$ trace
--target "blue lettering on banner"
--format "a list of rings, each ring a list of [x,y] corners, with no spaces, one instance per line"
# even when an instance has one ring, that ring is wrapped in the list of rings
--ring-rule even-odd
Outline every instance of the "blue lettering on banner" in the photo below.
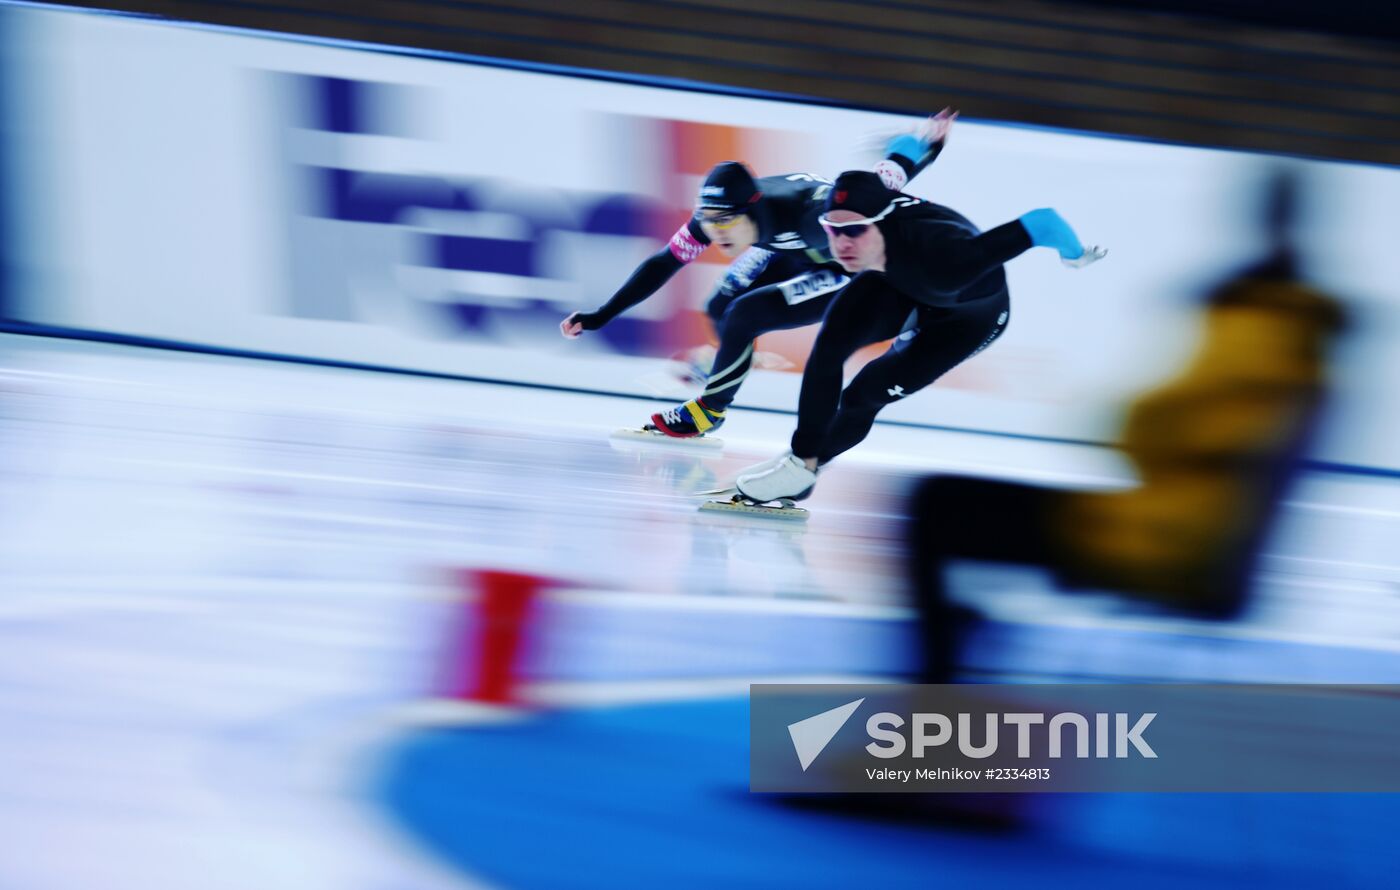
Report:
[[[533,277],[535,242],[527,241],[457,236],[437,236],[433,239],[435,248],[434,256],[438,268],[469,271],[484,271],[499,274]]]
[[[316,211],[318,216],[350,222],[375,223],[395,225],[402,224],[404,215],[415,208],[469,211],[476,209],[469,191],[444,179],[409,175],[366,173],[333,168],[305,167],[307,174],[320,186]]]
[[[322,91],[320,109],[323,113],[320,129],[332,132],[347,133],[355,133],[368,132],[365,121],[361,120],[359,113],[364,103],[359,99],[360,82],[339,78],[316,78],[316,84]]]
[[[302,214],[291,224],[292,315],[350,321],[361,320],[360,302],[366,292],[414,301],[446,331],[490,335],[497,326],[550,333],[565,312],[601,304],[611,293],[578,292],[587,270],[579,265],[591,252],[575,240],[569,253],[551,233],[576,233],[587,236],[658,237],[659,205],[630,195],[576,193],[404,172],[371,171],[311,163],[307,157],[287,157],[293,175],[304,184]],[[296,129],[336,134],[348,139],[367,135],[413,138],[395,113],[412,101],[414,87],[289,73],[279,85],[292,84],[296,111],[286,124]],[[623,316],[597,334],[618,352],[649,354],[666,350],[661,323]],[[444,276],[410,294],[395,277],[406,267],[441,270]],[[452,277],[449,273],[477,273],[494,278]],[[620,283],[632,269],[616,269],[616,283]]]

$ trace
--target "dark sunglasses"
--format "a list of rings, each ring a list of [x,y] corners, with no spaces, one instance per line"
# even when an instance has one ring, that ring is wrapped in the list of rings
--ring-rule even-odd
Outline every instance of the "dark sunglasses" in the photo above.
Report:
[[[889,215],[896,206],[893,202],[884,208],[881,212],[874,216],[844,222],[833,221],[824,213],[818,220],[830,239],[839,234],[854,239],[862,237],[875,223]]]
[[[854,222],[843,225],[830,224],[823,220],[821,224],[829,239],[834,239],[838,234],[853,239],[857,239],[863,236],[873,225],[867,222]]]

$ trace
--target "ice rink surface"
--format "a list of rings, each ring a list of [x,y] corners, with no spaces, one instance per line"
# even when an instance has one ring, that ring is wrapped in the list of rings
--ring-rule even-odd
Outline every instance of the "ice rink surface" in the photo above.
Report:
[[[1278,885],[1382,886],[1396,865],[1390,834],[1400,809],[1385,798],[1183,796],[1076,798],[1040,822],[1032,841],[978,838],[794,813],[746,796],[744,761],[723,753],[746,739],[714,728],[736,718],[750,680],[895,677],[910,664],[907,606],[899,577],[899,498],[915,476],[941,470],[1081,486],[1129,485],[1128,470],[1105,449],[945,431],[885,428],[825,473],[806,526],[698,513],[695,492],[729,482],[737,470],[784,449],[792,417],[732,411],[722,454],[610,442],[609,431],[642,422],[661,403],[6,336],[0,351],[0,888],[420,888],[488,886],[774,886],[772,849],[792,836],[842,838],[852,857],[894,854],[881,880],[924,874],[977,882],[979,862],[1001,861],[996,882],[1061,870],[1081,880],[1120,880],[1147,867],[1163,885],[1235,886],[1259,874]],[[972,645],[969,679],[1400,683],[1400,480],[1373,474],[1311,473],[1289,494],[1246,620],[1228,625],[1182,620],[1092,594],[1059,595],[1034,571],[968,566],[961,588],[996,619]],[[569,583],[542,602],[541,630],[522,668],[545,714],[502,727],[434,723],[431,700],[464,613],[458,570],[483,567],[526,571]],[[543,726],[557,744],[536,747],[553,771],[602,769],[618,754],[598,738],[622,727],[666,734],[704,752],[692,781],[733,785],[723,795],[682,795],[660,771],[646,784],[596,787],[597,800],[563,799],[537,777],[514,789],[505,778]],[[505,820],[538,826],[539,859],[492,834]],[[816,854],[806,886],[861,884],[838,862]],[[608,795],[653,803],[608,823]],[[668,817],[675,823],[655,837],[636,832]],[[467,781],[488,763],[491,781]]]

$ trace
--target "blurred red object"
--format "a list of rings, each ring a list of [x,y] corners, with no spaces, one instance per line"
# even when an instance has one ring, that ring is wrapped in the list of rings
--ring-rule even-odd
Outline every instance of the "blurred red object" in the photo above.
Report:
[[[531,621],[539,594],[557,584],[557,580],[521,573],[488,569],[467,569],[457,572],[457,582],[465,597],[461,622],[450,641],[447,656],[448,678],[445,691],[450,698],[490,704],[517,704],[518,673],[523,652],[531,635]]]

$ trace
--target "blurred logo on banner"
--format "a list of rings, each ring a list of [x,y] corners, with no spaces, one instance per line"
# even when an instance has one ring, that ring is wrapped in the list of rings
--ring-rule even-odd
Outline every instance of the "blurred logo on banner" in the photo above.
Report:
[[[303,74],[275,73],[280,113],[279,142],[292,187],[289,220],[289,296],[282,309],[295,317],[396,326],[430,338],[466,338],[508,345],[555,345],[558,318],[575,309],[591,309],[604,302],[646,256],[663,247],[670,234],[690,215],[696,189],[709,166],[720,160],[743,156],[763,169],[780,170],[773,158],[798,136],[722,126],[598,113],[600,134],[626,133],[635,154],[656,159],[644,169],[628,170],[629,193],[564,189],[530,184],[528,168],[512,159],[510,127],[486,114],[474,129],[494,158],[491,170],[426,171],[408,146],[433,141],[419,111],[434,91],[427,87]],[[649,301],[602,329],[594,342],[625,355],[665,356],[706,341],[711,334],[700,308],[723,267],[723,257],[706,255]],[[560,135],[558,153],[605,152],[606,146],[582,146],[576,133]],[[804,358],[811,334],[788,350]],[[438,157],[468,156],[449,143]]]

